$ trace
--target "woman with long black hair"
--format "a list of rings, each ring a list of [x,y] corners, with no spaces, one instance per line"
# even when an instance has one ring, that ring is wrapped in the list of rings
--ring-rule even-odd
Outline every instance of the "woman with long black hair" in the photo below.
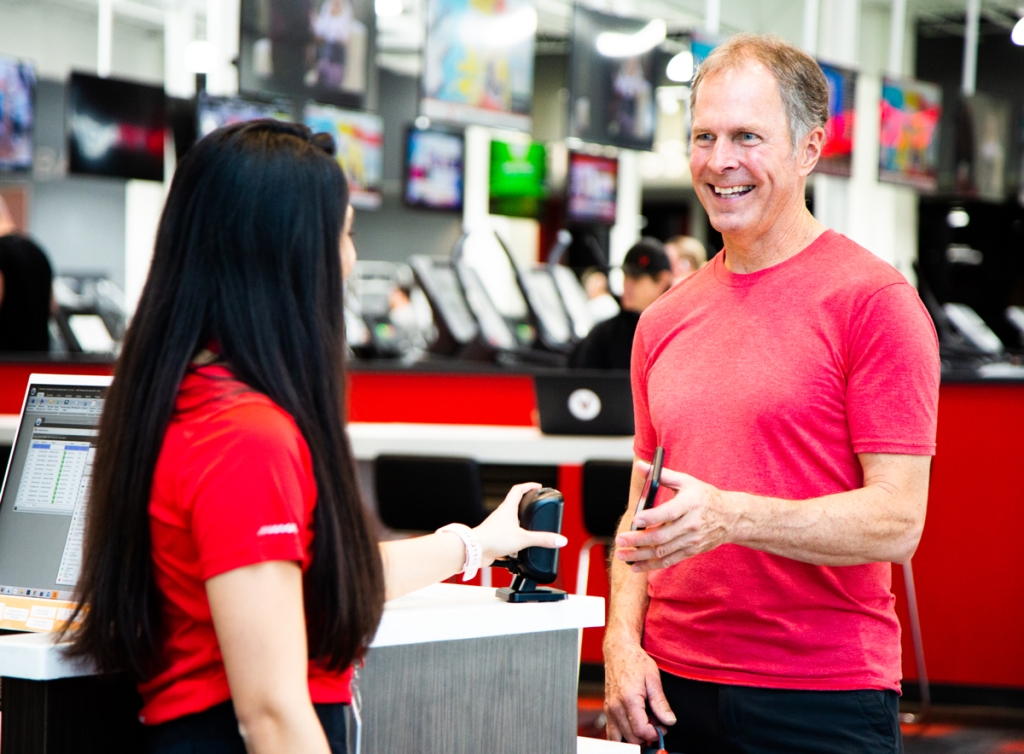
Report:
[[[192,148],[177,168],[158,231],[151,271],[116,366],[100,428],[81,580],[82,627],[72,635],[72,654],[91,659],[102,672],[128,671],[138,677],[153,752],[337,753],[345,751],[343,705],[350,700],[349,667],[368,648],[386,600],[529,546],[562,546],[562,536],[522,531],[517,522],[517,502],[533,485],[514,486],[504,504],[479,527],[379,544],[357,491],[352,457],[344,426],[344,349],[342,279],[355,261],[347,185],[325,135],[314,136],[305,126],[259,121],[218,130]]]

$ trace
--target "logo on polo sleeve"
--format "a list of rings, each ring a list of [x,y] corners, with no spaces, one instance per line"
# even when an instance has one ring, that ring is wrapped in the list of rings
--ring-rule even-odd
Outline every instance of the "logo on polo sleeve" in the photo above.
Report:
[[[286,534],[298,534],[298,526],[294,523],[281,523],[279,524],[265,525],[261,526],[257,533],[257,537]]]

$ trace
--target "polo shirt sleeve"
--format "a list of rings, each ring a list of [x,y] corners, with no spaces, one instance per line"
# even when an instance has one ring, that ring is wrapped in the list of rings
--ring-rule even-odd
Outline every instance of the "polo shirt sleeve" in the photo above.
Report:
[[[631,354],[631,388],[633,401],[635,433],[634,440],[634,452],[637,457],[648,460],[652,460],[657,444],[657,435],[650,414],[647,385],[647,350],[644,338],[644,330],[642,323],[637,328],[634,336]]]
[[[848,344],[848,370],[846,405],[853,452],[919,455],[934,455],[940,370],[938,343],[933,323],[917,293],[908,283],[894,283],[875,292],[851,319]]]
[[[210,418],[194,439],[180,478],[184,480],[184,497],[190,517],[191,531],[200,561],[204,580],[231,570],[267,561],[281,560],[305,563],[304,537],[312,512],[315,490],[308,447],[293,420],[276,406],[259,403],[249,403],[230,408]]]

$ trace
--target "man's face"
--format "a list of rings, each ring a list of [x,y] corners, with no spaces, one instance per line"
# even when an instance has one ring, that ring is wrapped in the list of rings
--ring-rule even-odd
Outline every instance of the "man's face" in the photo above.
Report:
[[[817,149],[806,136],[795,151],[792,145],[787,117],[774,76],[760,63],[748,61],[704,79],[698,90],[694,109],[690,165],[695,189],[714,229],[743,241],[763,236],[785,212],[804,205],[804,179],[816,163]]]
[[[656,277],[646,274],[642,274],[636,277],[626,274],[623,279],[622,309],[632,312],[641,313],[653,303],[659,297],[668,290],[671,284],[671,273],[667,271],[661,271]]]

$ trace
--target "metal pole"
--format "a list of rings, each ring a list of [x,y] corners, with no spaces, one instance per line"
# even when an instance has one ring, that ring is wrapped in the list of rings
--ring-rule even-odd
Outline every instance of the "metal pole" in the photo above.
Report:
[[[97,74],[101,77],[107,77],[111,74],[112,60],[112,46],[113,24],[113,0],[99,0],[98,7],[97,67]]]
[[[976,89],[977,61],[981,0],[967,0],[964,46],[962,78],[962,93],[967,96],[973,95]]]
[[[803,28],[802,39],[802,47],[807,53],[813,56],[817,55],[820,0],[804,0]]]
[[[903,58],[906,23],[906,0],[892,0],[888,59],[887,72],[892,76],[900,76],[903,72]]]

